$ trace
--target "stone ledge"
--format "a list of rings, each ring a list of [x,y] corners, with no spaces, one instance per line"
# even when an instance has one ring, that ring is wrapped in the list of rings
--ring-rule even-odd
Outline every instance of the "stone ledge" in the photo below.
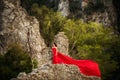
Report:
[[[33,69],[31,73],[26,74],[25,72],[19,73],[20,74],[16,77],[18,78],[14,78],[10,80],[100,80],[100,78],[95,77],[91,77],[83,75],[80,73],[78,68],[77,67],[77,66],[72,65],[58,64],[45,64],[40,67],[36,69]]]

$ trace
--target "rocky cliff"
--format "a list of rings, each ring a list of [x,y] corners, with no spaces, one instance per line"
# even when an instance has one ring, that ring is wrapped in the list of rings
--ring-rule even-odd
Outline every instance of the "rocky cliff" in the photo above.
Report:
[[[70,17],[74,16],[75,18],[79,19],[83,19],[83,21],[87,22],[92,21],[96,22],[101,23],[105,26],[109,27],[113,26],[115,29],[117,25],[116,26],[117,18],[117,14],[115,10],[115,8],[113,4],[114,4],[114,1],[110,0],[51,0],[46,3],[46,5],[49,7],[61,12],[63,16]],[[48,4],[50,4],[48,3],[55,4],[51,6],[52,5],[47,5]]]
[[[85,11],[82,12],[86,15],[84,15],[83,14],[85,21],[92,21],[96,22],[101,23],[105,26],[107,27],[111,27],[111,26],[115,28],[116,28],[116,24],[117,18],[116,14],[118,13],[115,12],[115,8],[114,8],[112,0],[90,0],[88,3],[87,8],[86,6]]]
[[[5,51],[7,51],[9,47],[8,46],[12,44],[21,44],[24,49],[30,53],[31,57],[35,57],[37,60],[41,61],[42,57],[41,59],[41,52],[45,47],[46,49],[46,46],[44,42],[44,40],[41,36],[39,30],[39,24],[36,18],[28,16],[27,12],[20,6],[20,1],[18,0],[1,0],[0,3],[1,4],[0,7],[1,7],[0,10],[0,53],[3,54],[7,52]]]
[[[14,44],[20,44],[31,56],[31,58],[35,58],[38,62],[38,68],[33,70],[31,73],[27,74],[23,73],[23,74],[20,73],[17,78],[13,78],[12,80],[50,80],[74,80],[72,79],[81,80],[99,80],[99,78],[93,77],[88,77],[81,74],[76,66],[59,64],[60,65],[55,65],[51,64],[52,58],[51,49],[47,47],[45,43],[44,44],[44,40],[40,34],[40,31],[39,24],[36,18],[29,16],[25,10],[20,5],[20,0],[0,0],[0,54],[5,54],[9,48],[9,45]],[[68,40],[66,36],[65,36],[63,32],[60,32],[60,33],[56,35],[54,41],[58,45],[58,49],[62,52],[67,54],[65,55],[68,55]]]

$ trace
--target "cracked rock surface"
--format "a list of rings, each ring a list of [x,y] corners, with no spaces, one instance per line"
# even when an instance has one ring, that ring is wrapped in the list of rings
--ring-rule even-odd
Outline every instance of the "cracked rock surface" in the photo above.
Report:
[[[72,65],[58,64],[53,64],[55,65],[50,64],[47,64],[43,65],[39,68],[35,69],[30,73],[27,74],[24,72],[19,73],[18,77],[17,75],[17,78],[10,79],[13,80],[101,80],[99,78],[95,77],[88,77],[84,75],[81,74],[78,69],[77,66]]]

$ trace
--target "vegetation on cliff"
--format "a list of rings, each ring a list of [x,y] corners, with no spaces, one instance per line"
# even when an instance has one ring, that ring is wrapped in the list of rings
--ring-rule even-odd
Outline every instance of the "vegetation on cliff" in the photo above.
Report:
[[[9,80],[14,77],[18,75],[19,72],[27,72],[25,73],[31,72],[32,68],[32,62],[30,57],[28,53],[22,49],[22,47],[18,44],[13,44],[8,48],[10,48],[6,54],[4,55],[0,55],[0,66],[1,64],[0,69],[0,80]]]
[[[118,63],[119,58],[115,57],[120,55],[119,47],[120,49],[120,39],[118,35],[113,32],[115,31],[111,28],[107,28],[98,23],[92,22],[90,22],[86,23],[81,20],[67,19],[66,18],[61,16],[58,12],[54,12],[53,10],[49,9],[45,6],[40,7],[39,5],[35,3],[31,7],[31,12],[33,16],[36,16],[40,23],[40,31],[45,40],[46,44],[49,46],[53,39],[55,34],[56,34],[60,31],[64,31],[68,37],[69,38],[70,48],[69,47],[70,55],[73,57],[77,59],[91,59],[96,61],[99,63],[102,74],[102,78],[105,80],[109,79],[114,77],[114,73],[113,72],[117,71],[119,68],[119,61]]]

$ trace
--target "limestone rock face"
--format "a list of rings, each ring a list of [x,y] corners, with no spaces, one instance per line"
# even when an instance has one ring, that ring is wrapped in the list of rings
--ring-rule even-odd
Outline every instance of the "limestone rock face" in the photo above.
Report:
[[[62,65],[59,64],[55,65],[57,64],[51,65],[52,64],[48,64],[44,65],[37,69],[35,69],[30,73],[26,74],[25,72],[20,73],[17,77],[18,78],[14,78],[10,80],[100,80],[100,78],[94,77],[88,77],[81,74],[76,66],[72,65],[67,66],[69,65],[60,64]]]
[[[60,0],[58,7],[58,11],[60,11],[62,15],[66,17],[67,16],[68,16],[70,12],[69,11],[69,1],[67,0]]]
[[[40,61],[39,62],[43,59],[42,58],[41,52],[46,46],[43,39],[40,34],[39,29],[39,24],[36,18],[28,16],[28,15],[24,9],[20,6],[20,1],[18,0],[0,0],[0,5],[1,3],[0,8],[1,6],[0,11],[0,53],[2,54],[6,53],[7,49],[8,51],[8,46],[11,44],[21,44],[24,49],[29,52],[31,56],[36,58],[36,59]]]
[[[95,22],[100,23],[107,27],[111,27],[111,26],[115,28],[116,28],[117,22],[116,24],[117,20],[117,14],[113,5],[113,4],[112,0],[82,0],[84,1],[88,1],[89,5],[85,8],[87,9],[83,11],[83,16],[82,14],[84,21],[90,22],[88,21],[92,21]],[[94,7],[97,6],[99,7]],[[95,8],[97,9],[94,9]]]
[[[69,44],[68,39],[64,32],[60,32],[55,36],[54,41],[57,45],[58,51],[66,55],[68,55],[68,50]]]

